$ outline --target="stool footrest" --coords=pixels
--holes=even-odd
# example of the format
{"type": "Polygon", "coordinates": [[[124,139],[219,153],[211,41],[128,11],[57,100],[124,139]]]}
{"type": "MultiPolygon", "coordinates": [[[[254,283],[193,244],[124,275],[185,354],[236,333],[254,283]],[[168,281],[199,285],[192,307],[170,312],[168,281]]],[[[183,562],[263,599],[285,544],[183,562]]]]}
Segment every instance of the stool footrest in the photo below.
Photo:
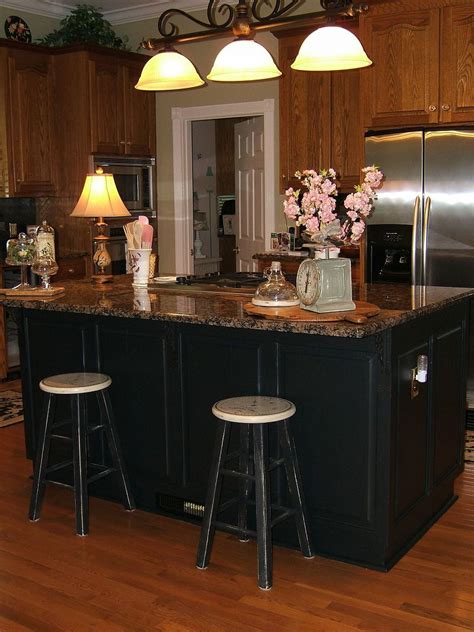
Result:
{"type": "Polygon", "coordinates": [[[105,427],[103,423],[92,426],[89,426],[87,429],[87,433],[90,434],[91,434],[99,430],[105,429],[105,427]]]}
{"type": "Polygon", "coordinates": [[[286,509],[282,507],[278,507],[279,510],[283,510],[283,513],[282,513],[274,518],[271,522],[271,526],[272,528],[276,525],[288,518],[295,515],[296,513],[297,512],[293,509],[286,509]]]}
{"type": "Polygon", "coordinates": [[[64,435],[55,434],[51,434],[50,437],[52,439],[59,439],[65,441],[71,442],[72,440],[72,438],[68,436],[64,435]]]}
{"type": "Polygon", "coordinates": [[[224,475],[233,476],[237,478],[240,478],[253,481],[255,480],[255,476],[242,472],[241,472],[234,470],[225,468],[221,468],[220,472],[224,475]]]}
{"type": "Polygon", "coordinates": [[[46,474],[60,470],[70,466],[74,463],[73,462],[72,460],[66,460],[68,461],[63,461],[54,465],[48,466],[45,470],[45,474],[46,474]]]}
{"type": "Polygon", "coordinates": [[[216,512],[216,514],[221,513],[230,507],[244,500],[245,498],[245,494],[240,495],[242,496],[236,496],[231,498],[220,505],[219,506],[216,512]]]}
{"type": "Polygon", "coordinates": [[[216,521],[212,524],[218,529],[237,535],[244,535],[249,536],[255,538],[257,537],[257,532],[253,530],[240,528],[236,525],[231,524],[218,521],[216,521]]]}
{"type": "Polygon", "coordinates": [[[112,467],[109,467],[105,469],[89,477],[88,476],[87,482],[88,484],[96,481],[114,472],[116,472],[116,469],[112,467]]]}
{"type": "Polygon", "coordinates": [[[270,459],[270,462],[268,467],[268,471],[271,471],[276,468],[284,464],[286,458],[282,457],[278,459],[270,459]]]}

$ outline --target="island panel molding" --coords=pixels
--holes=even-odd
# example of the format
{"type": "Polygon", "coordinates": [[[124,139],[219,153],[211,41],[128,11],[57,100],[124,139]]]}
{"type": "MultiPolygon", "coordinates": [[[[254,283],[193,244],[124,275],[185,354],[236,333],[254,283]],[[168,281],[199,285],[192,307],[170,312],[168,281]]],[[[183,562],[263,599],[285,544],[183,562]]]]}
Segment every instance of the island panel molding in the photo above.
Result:
{"type": "MultiPolygon", "coordinates": [[[[409,288],[379,285],[358,289],[367,299],[380,304],[383,312],[367,325],[329,323],[306,327],[293,323],[260,322],[243,315],[242,305],[249,297],[193,294],[192,288],[149,291],[151,309],[145,313],[134,309],[129,280],[119,280],[111,291],[99,296],[89,285],[65,280],[66,296],[47,303],[1,298],[1,302],[14,309],[20,326],[21,353],[27,451],[32,456],[40,423],[41,393],[37,384],[46,375],[74,371],[104,371],[112,377],[111,391],[121,444],[138,508],[196,521],[188,507],[203,507],[215,427],[211,406],[219,399],[251,393],[283,397],[297,404],[293,424],[311,528],[318,554],[387,571],[455,500],[453,481],[462,468],[469,302],[473,291],[430,287],[416,305],[409,288]],[[420,354],[429,355],[428,383],[418,385],[418,396],[412,397],[412,371],[420,354]],[[60,348],[62,353],[51,354],[51,348],[60,348]]],[[[288,546],[297,547],[294,529],[283,523],[274,530],[275,541],[288,546]]],[[[95,482],[92,494],[117,500],[115,486],[105,480],[95,482]]],[[[275,481],[276,502],[286,504],[285,486],[275,481]]],[[[105,458],[100,445],[91,444],[98,459],[105,458]]]]}

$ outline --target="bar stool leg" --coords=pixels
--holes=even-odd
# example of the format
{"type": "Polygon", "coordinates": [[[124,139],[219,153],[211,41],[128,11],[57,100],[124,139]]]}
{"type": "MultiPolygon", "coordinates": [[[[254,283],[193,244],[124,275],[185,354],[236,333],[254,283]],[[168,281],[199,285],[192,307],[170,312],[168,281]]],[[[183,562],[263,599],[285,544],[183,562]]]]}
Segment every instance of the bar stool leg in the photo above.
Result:
{"type": "Polygon", "coordinates": [[[269,492],[267,443],[263,433],[263,424],[256,424],[253,428],[255,476],[256,517],[257,535],[258,577],[258,585],[261,589],[268,590],[272,587],[272,550],[271,527],[271,512],[269,492]]]}
{"type": "Polygon", "coordinates": [[[198,548],[196,567],[202,569],[207,568],[209,562],[215,531],[215,520],[217,512],[222,484],[222,475],[221,471],[223,464],[224,458],[227,453],[230,434],[230,422],[223,421],[219,423],[217,431],[213,458],[208,486],[203,520],[198,548]]]}
{"type": "Polygon", "coordinates": [[[87,425],[85,395],[71,395],[71,402],[72,431],[73,443],[74,488],[75,501],[76,529],[77,535],[84,536],[88,534],[89,518],[89,506],[87,476],[87,425]]]}
{"type": "Polygon", "coordinates": [[[309,558],[314,557],[314,552],[309,531],[301,477],[293,435],[290,429],[288,420],[284,420],[278,423],[278,432],[281,446],[283,450],[285,461],[285,467],[289,490],[293,506],[296,511],[296,525],[300,547],[304,557],[309,558]]]}
{"type": "MultiPolygon", "coordinates": [[[[248,515],[247,506],[248,500],[251,490],[251,481],[247,479],[241,479],[239,482],[239,490],[240,498],[238,506],[238,528],[242,531],[238,539],[242,542],[248,542],[249,538],[247,534],[244,533],[248,526],[247,513],[248,515]]],[[[249,424],[242,424],[240,431],[240,444],[239,467],[239,471],[248,475],[250,474],[249,447],[249,434],[250,436],[249,424]]]]}
{"type": "Polygon", "coordinates": [[[51,427],[54,419],[55,397],[51,394],[47,394],[44,405],[42,416],[43,418],[41,431],[38,440],[38,444],[35,457],[33,482],[31,500],[30,498],[29,518],[32,522],[39,520],[46,484],[46,469],[48,465],[49,454],[51,439],[51,427]]]}
{"type": "Polygon", "coordinates": [[[105,422],[105,431],[113,464],[119,476],[119,481],[122,497],[122,503],[126,510],[131,511],[135,511],[135,505],[128,477],[124,463],[118,438],[116,428],[112,407],[108,390],[104,390],[97,393],[98,400],[105,422]]]}

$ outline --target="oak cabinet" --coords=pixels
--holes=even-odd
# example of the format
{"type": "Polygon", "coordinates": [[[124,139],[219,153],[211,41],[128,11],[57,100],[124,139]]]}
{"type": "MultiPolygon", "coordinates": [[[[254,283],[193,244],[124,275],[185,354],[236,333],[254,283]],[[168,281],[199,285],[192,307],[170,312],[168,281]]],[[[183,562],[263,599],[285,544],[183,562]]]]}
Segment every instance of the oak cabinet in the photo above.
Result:
{"type": "Polygon", "coordinates": [[[318,169],[332,167],[337,172],[341,190],[349,190],[359,181],[363,158],[363,131],[360,117],[359,94],[360,71],[330,72],[304,72],[292,70],[291,66],[307,33],[298,32],[289,35],[279,34],[279,61],[283,76],[280,81],[280,165],[282,190],[296,183],[294,176],[295,171],[310,168],[318,169]]]}
{"type": "Polygon", "coordinates": [[[33,46],[8,46],[2,43],[0,47],[0,62],[2,80],[0,87],[0,197],[12,197],[49,195],[54,194],[56,186],[55,153],[53,132],[54,82],[53,66],[50,55],[33,46]]]}
{"type": "Polygon", "coordinates": [[[472,31],[474,23],[474,5],[465,0],[439,1],[418,0],[414,3],[403,1],[382,4],[371,8],[367,15],[361,18],[361,37],[368,55],[373,61],[373,66],[362,74],[362,84],[364,123],[367,128],[415,126],[470,122],[474,121],[474,91],[471,78],[474,69],[472,31]]]}
{"type": "Polygon", "coordinates": [[[86,173],[92,169],[92,155],[133,156],[155,156],[155,93],[137,91],[134,87],[146,59],[143,55],[108,49],[90,45],[80,45],[58,50],[54,57],[57,86],[56,101],[56,123],[58,142],[58,167],[60,175],[60,195],[76,196],[81,193],[86,173]]]}
{"type": "Polygon", "coordinates": [[[441,92],[440,121],[445,122],[461,123],[474,121],[474,88],[472,78],[474,70],[474,5],[471,1],[470,5],[446,7],[442,10],[441,37],[441,49],[440,88],[441,92]]]}
{"type": "Polygon", "coordinates": [[[100,154],[154,156],[154,99],[152,94],[135,89],[144,62],[116,60],[115,58],[95,55],[89,59],[89,72],[91,132],[91,152],[100,154]]]}

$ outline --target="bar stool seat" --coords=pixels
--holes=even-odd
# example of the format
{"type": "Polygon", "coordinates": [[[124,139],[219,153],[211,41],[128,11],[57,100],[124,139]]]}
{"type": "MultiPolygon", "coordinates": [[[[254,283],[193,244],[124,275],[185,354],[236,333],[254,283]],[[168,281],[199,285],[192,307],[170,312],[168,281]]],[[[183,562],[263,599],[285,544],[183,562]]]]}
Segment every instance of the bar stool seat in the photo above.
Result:
{"type": "Polygon", "coordinates": [[[49,393],[66,395],[81,394],[95,392],[107,388],[111,385],[112,381],[108,375],[97,373],[89,373],[70,373],[57,375],[48,377],[41,380],[39,385],[41,390],[49,393]]]}
{"type": "Polygon", "coordinates": [[[239,423],[268,423],[288,419],[294,415],[296,411],[295,405],[291,402],[287,400],[275,397],[261,396],[232,397],[216,402],[212,408],[212,412],[217,418],[228,421],[239,423]]]}
{"type": "Polygon", "coordinates": [[[222,422],[218,427],[214,454],[208,487],[197,555],[197,568],[206,569],[210,559],[215,529],[219,528],[238,535],[241,541],[247,541],[250,535],[257,538],[258,586],[266,591],[272,587],[272,552],[271,527],[294,515],[301,551],[306,558],[314,557],[304,502],[300,471],[298,466],[295,446],[288,421],[296,412],[295,404],[285,399],[263,396],[230,397],[217,402],[212,407],[213,414],[222,422]],[[289,508],[273,504],[270,497],[270,471],[284,464],[291,504],[289,508]],[[264,430],[267,424],[276,424],[282,456],[273,460],[268,457],[268,437],[264,430]],[[224,475],[239,478],[239,494],[219,505],[224,475]],[[255,504],[256,532],[247,528],[247,511],[252,485],[255,485],[255,504]],[[240,425],[240,449],[236,452],[228,453],[231,426],[234,422],[240,425]],[[217,515],[236,504],[238,509],[237,525],[219,521],[217,515]],[[238,469],[231,469],[227,463],[238,458],[238,469]],[[250,450],[250,432],[253,436],[253,456],[250,450]]]}
{"type": "Polygon", "coordinates": [[[110,376],[100,373],[81,372],[56,375],[42,379],[39,384],[40,389],[46,393],[41,431],[39,435],[34,467],[33,484],[29,514],[30,521],[39,521],[46,483],[50,483],[74,489],[76,525],[76,534],[83,536],[88,534],[89,518],[88,485],[97,480],[111,474],[117,475],[123,504],[126,510],[133,511],[135,507],[119,443],[108,389],[112,382],[110,376]],[[92,462],[89,452],[89,436],[99,430],[104,433],[112,462],[111,466],[92,462]],[[49,454],[52,439],[58,439],[72,443],[72,459],[49,465],[49,454]],[[55,421],[56,396],[69,396],[71,400],[71,418],[55,421]],[[99,411],[99,422],[92,424],[88,418],[88,394],[96,394],[99,411]],[[73,485],[48,478],[48,474],[72,467],[73,469],[73,485]],[[70,424],[72,427],[71,436],[56,433],[55,429],[70,424]]]}

